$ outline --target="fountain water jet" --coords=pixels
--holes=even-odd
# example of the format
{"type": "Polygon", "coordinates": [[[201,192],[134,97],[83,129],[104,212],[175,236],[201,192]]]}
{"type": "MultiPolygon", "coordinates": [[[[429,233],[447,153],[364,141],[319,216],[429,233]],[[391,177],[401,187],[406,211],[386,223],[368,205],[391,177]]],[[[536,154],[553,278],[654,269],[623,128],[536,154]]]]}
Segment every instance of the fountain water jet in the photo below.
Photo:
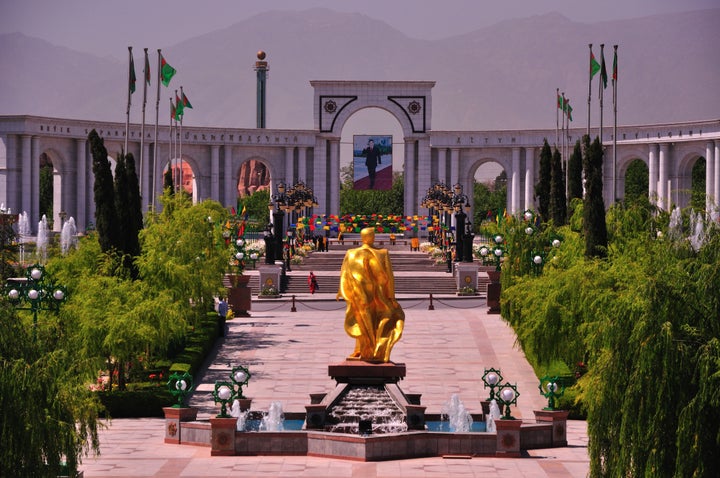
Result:
{"type": "Polygon", "coordinates": [[[281,402],[275,401],[271,403],[268,411],[262,419],[260,427],[260,431],[282,431],[284,428],[283,424],[284,416],[281,402]]]}
{"type": "Polygon", "coordinates": [[[496,426],[495,421],[501,418],[501,412],[496,400],[492,399],[490,402],[488,415],[486,419],[486,432],[495,433],[496,431],[496,426]]]}
{"type": "Polygon", "coordinates": [[[77,231],[74,218],[70,217],[68,221],[66,221],[62,228],[61,235],[61,250],[63,255],[67,254],[72,246],[73,247],[77,248],[77,231]]]}
{"type": "Polygon", "coordinates": [[[453,394],[448,402],[445,403],[442,409],[442,417],[447,417],[450,427],[450,431],[457,432],[468,432],[472,429],[473,419],[470,413],[469,413],[460,399],[458,394],[453,394]]]}
{"type": "Polygon", "coordinates": [[[43,215],[41,220],[38,225],[38,232],[36,242],[36,252],[38,259],[41,263],[45,263],[47,258],[47,248],[49,240],[49,230],[46,217],[47,216],[43,215]]]}

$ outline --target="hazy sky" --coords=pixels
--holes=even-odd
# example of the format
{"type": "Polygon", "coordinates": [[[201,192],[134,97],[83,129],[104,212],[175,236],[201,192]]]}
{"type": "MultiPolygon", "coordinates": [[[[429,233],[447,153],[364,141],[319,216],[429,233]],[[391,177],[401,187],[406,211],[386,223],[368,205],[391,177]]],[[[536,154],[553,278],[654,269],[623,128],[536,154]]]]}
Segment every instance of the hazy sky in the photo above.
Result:
{"type": "Polygon", "coordinates": [[[384,21],[408,35],[415,38],[436,39],[468,32],[508,19],[519,18],[556,11],[575,21],[593,22],[718,7],[718,0],[413,0],[136,0],[0,0],[0,33],[19,32],[80,51],[124,59],[128,46],[164,48],[198,35],[229,26],[259,13],[271,10],[303,10],[315,7],[325,7],[344,12],[359,12],[384,21]]]}

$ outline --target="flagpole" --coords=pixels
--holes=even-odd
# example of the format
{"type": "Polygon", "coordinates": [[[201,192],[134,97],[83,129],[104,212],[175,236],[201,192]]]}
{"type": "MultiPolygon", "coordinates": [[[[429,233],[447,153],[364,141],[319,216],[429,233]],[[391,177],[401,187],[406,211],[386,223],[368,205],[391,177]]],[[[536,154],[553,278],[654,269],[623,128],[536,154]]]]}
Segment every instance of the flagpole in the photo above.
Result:
{"type": "Polygon", "coordinates": [[[130,87],[132,79],[132,71],[134,67],[133,63],[132,52],[132,47],[128,45],[129,57],[128,79],[127,88],[127,98],[126,121],[125,135],[124,150],[124,154],[127,154],[128,146],[129,125],[129,121],[131,102],[131,96],[132,92],[130,87]]]}
{"type": "Polygon", "coordinates": [[[566,139],[566,122],[567,124],[566,115],[567,101],[565,97],[564,92],[562,92],[562,102],[563,106],[562,123],[562,127],[561,134],[562,132],[561,151],[561,164],[564,165],[565,173],[565,192],[566,198],[568,193],[567,168],[567,160],[565,147],[566,139]]]}
{"type": "Polygon", "coordinates": [[[618,45],[614,45],[614,55],[612,79],[613,87],[613,113],[614,117],[613,132],[613,189],[614,203],[618,197],[617,192],[617,53],[618,45]]]}
{"type": "MultiPolygon", "coordinates": [[[[603,84],[602,69],[601,69],[599,85],[599,96],[600,114],[599,137],[601,149],[604,150],[603,145],[603,103],[604,91],[603,84]]],[[[604,44],[601,44],[601,62],[604,67],[604,44]]]]}
{"type": "MultiPolygon", "coordinates": [[[[591,112],[591,89],[592,75],[593,77],[592,70],[592,63],[590,62],[589,72],[588,93],[588,97],[587,104],[588,102],[587,123],[587,135],[590,139],[590,134],[591,112]]],[[[589,44],[590,56],[591,61],[593,56],[592,51],[592,43],[589,44]]]]}
{"type": "MultiPolygon", "coordinates": [[[[170,130],[168,150],[168,171],[171,178],[173,193],[175,189],[175,181],[174,160],[175,152],[173,127],[173,123],[176,115],[171,114],[170,119],[170,130]]],[[[172,106],[173,99],[174,98],[170,97],[170,102],[172,106]]],[[[163,186],[164,184],[164,177],[163,179],[163,186]]]]}
{"type": "Polygon", "coordinates": [[[159,119],[160,87],[161,67],[161,49],[156,50],[158,54],[157,83],[156,108],[156,116],[154,136],[154,147],[152,167],[152,171],[148,178],[152,181],[152,191],[151,206],[154,212],[155,207],[156,187],[157,180],[155,176],[157,164],[158,129],[159,119]]]}
{"type": "Polygon", "coordinates": [[[142,115],[141,132],[140,151],[139,172],[139,187],[142,197],[142,189],[144,173],[143,169],[144,161],[144,138],[145,120],[147,96],[147,87],[149,71],[148,48],[144,48],[144,73],[143,86],[144,84],[143,93],[142,115]]]}
{"type": "Polygon", "coordinates": [[[559,88],[556,88],[556,140],[555,144],[557,148],[557,146],[559,142],[559,131],[558,133],[559,125],[559,114],[558,110],[560,109],[561,105],[557,104],[560,97],[559,90],[559,88]]]}
{"type": "MultiPolygon", "coordinates": [[[[184,114],[184,108],[183,110],[183,114],[181,115],[179,120],[180,126],[179,132],[180,136],[179,163],[179,190],[183,188],[183,170],[182,147],[182,140],[183,142],[182,133],[182,126],[184,114]]],[[[183,109],[184,107],[184,98],[183,85],[180,86],[181,97],[180,99],[183,103],[183,109]]]]}

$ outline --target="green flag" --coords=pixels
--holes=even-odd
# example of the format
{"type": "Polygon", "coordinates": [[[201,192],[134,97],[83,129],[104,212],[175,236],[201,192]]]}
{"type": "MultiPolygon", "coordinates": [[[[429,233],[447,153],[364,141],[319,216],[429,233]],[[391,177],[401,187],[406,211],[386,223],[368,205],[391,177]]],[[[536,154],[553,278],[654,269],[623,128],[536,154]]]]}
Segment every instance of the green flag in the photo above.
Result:
{"type": "Polygon", "coordinates": [[[565,108],[562,96],[558,94],[557,97],[557,108],[562,110],[565,111],[565,108]]]}
{"type": "Polygon", "coordinates": [[[591,78],[600,71],[601,67],[599,63],[596,60],[592,51],[590,53],[590,72],[591,78]]]}
{"type": "Polygon", "coordinates": [[[147,49],[145,49],[145,61],[144,70],[145,80],[148,85],[152,84],[151,83],[151,75],[149,59],[147,51],[147,49]]]}
{"type": "Polygon", "coordinates": [[[613,61],[612,78],[613,82],[617,82],[617,44],[615,47],[613,61]]]}
{"type": "Polygon", "coordinates": [[[134,61],[132,56],[132,52],[130,53],[129,76],[129,88],[130,94],[134,93],[136,89],[136,77],[134,65],[134,61]]]}
{"type": "Polygon", "coordinates": [[[603,88],[607,88],[607,74],[604,57],[604,53],[601,53],[601,70],[600,74],[601,80],[603,84],[603,88]]]}
{"type": "Polygon", "coordinates": [[[567,107],[563,110],[566,111],[567,115],[569,121],[573,121],[572,114],[572,107],[570,106],[569,99],[566,99],[565,101],[565,105],[567,107]]]}
{"type": "Polygon", "coordinates": [[[179,121],[181,121],[181,118],[183,114],[184,107],[183,103],[177,95],[177,92],[176,94],[176,98],[175,102],[176,106],[175,116],[174,118],[179,121]]]}
{"type": "Polygon", "coordinates": [[[183,110],[184,108],[188,108],[192,109],[193,108],[187,97],[181,89],[182,96],[183,110]]]}
{"type": "Polygon", "coordinates": [[[173,99],[170,99],[171,113],[171,120],[174,119],[176,119],[176,108],[172,100],[173,99]]]}
{"type": "Polygon", "coordinates": [[[176,74],[176,70],[167,63],[161,53],[160,57],[161,59],[161,70],[160,74],[161,76],[161,80],[164,86],[168,86],[172,77],[176,74]]]}

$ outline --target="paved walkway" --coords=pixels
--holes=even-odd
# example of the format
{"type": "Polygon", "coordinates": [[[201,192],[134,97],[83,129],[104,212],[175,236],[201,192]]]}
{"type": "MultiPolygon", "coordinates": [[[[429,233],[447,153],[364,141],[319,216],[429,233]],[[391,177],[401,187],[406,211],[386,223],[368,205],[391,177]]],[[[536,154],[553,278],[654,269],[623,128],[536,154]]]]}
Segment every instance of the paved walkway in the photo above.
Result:
{"type": "MultiPolygon", "coordinates": [[[[484,458],[463,459],[429,458],[372,463],[360,463],[343,460],[308,457],[210,457],[209,447],[164,444],[162,419],[117,419],[101,435],[101,457],[84,459],[85,478],[101,477],[438,477],[506,476],[511,477],[584,477],[588,470],[586,423],[571,421],[568,426],[568,447],[529,451],[524,459],[484,458]]],[[[333,294],[316,294],[313,298],[297,296],[296,312],[290,312],[290,303],[284,300],[253,301],[251,317],[228,321],[228,333],[208,362],[202,381],[189,404],[199,408],[199,420],[215,415],[220,411],[209,395],[215,380],[228,380],[231,367],[241,364],[249,368],[252,378],[244,391],[246,396],[253,399],[252,410],[266,410],[273,401],[280,401],[285,412],[304,412],[310,393],[330,392],[335,384],[327,375],[327,364],[340,362],[351,352],[354,344],[343,330],[344,302],[335,302],[333,294]]],[[[392,361],[406,364],[407,376],[399,385],[407,393],[420,393],[428,413],[438,413],[453,394],[457,394],[471,413],[481,413],[480,402],[488,396],[481,379],[485,368],[499,368],[505,380],[517,384],[520,395],[512,416],[529,421],[533,420],[532,410],[546,406],[545,400],[539,393],[534,373],[515,343],[514,333],[498,315],[489,315],[483,299],[460,300],[449,297],[438,297],[434,302],[435,310],[428,310],[428,298],[421,296],[399,296],[406,314],[405,335],[392,351],[392,361]]]]}

